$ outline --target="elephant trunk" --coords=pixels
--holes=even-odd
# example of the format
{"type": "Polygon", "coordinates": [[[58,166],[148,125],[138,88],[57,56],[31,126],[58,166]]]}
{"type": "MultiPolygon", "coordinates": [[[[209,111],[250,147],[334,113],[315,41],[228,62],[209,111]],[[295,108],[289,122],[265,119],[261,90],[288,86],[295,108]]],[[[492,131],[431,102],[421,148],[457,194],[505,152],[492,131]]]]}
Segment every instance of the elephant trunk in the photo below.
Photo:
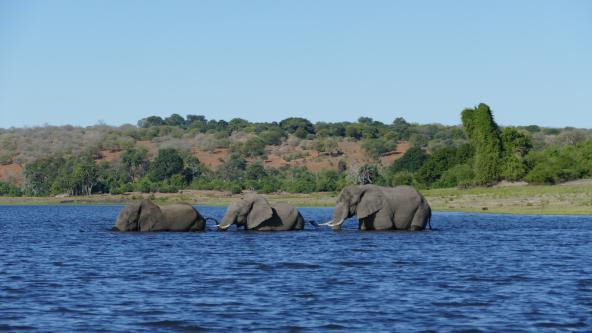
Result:
{"type": "Polygon", "coordinates": [[[333,219],[326,224],[334,229],[340,229],[345,220],[349,217],[349,210],[346,204],[342,202],[338,203],[333,214],[333,219]]]}
{"type": "Polygon", "coordinates": [[[235,222],[236,218],[236,214],[234,214],[231,212],[227,212],[224,216],[221,222],[217,225],[217,229],[221,231],[225,231],[226,230],[235,222]]]}

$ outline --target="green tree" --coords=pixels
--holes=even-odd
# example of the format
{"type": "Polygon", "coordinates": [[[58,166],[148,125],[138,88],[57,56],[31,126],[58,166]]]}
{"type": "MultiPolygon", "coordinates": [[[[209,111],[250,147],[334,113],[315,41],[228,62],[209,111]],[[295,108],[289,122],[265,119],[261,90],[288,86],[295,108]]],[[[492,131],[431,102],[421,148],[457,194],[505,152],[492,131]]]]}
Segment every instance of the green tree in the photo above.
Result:
{"type": "Polygon", "coordinates": [[[315,129],[313,124],[308,120],[304,118],[292,117],[280,121],[279,126],[286,131],[291,134],[297,135],[299,137],[303,138],[310,134],[315,134],[315,129]],[[295,132],[300,131],[297,133],[295,132]]]}
{"type": "Polygon", "coordinates": [[[138,121],[138,127],[145,128],[164,125],[166,123],[165,122],[161,117],[157,116],[149,116],[151,117],[144,118],[138,121]]]}
{"type": "Polygon", "coordinates": [[[265,143],[260,137],[255,137],[248,140],[240,146],[240,152],[243,156],[248,157],[253,157],[266,156],[265,143]]]}
{"type": "Polygon", "coordinates": [[[23,172],[24,176],[24,187],[27,194],[35,196],[46,196],[50,194],[52,185],[54,182],[60,170],[65,163],[65,159],[59,156],[53,156],[51,157],[40,158],[32,162],[25,165],[23,172]]]}
{"type": "Polygon", "coordinates": [[[81,157],[75,161],[72,172],[70,181],[71,187],[69,190],[70,194],[75,195],[88,195],[92,194],[92,189],[98,182],[96,162],[92,158],[88,157],[81,157]]]}
{"type": "Polygon", "coordinates": [[[162,181],[169,178],[174,175],[182,172],[184,167],[184,163],[182,157],[176,149],[171,148],[159,149],[158,154],[150,166],[149,173],[148,173],[150,180],[155,182],[162,181]]]}
{"type": "Polygon", "coordinates": [[[317,177],[316,187],[316,191],[321,192],[333,192],[337,190],[338,182],[342,176],[336,170],[330,169],[325,169],[320,172],[317,177]]]}
{"type": "Polygon", "coordinates": [[[6,182],[0,181],[0,196],[6,196],[17,197],[22,195],[22,191],[16,186],[12,184],[6,182]]]}
{"type": "Polygon", "coordinates": [[[411,125],[403,118],[401,117],[397,117],[393,122],[392,128],[393,130],[396,134],[396,139],[399,140],[409,140],[410,136],[410,129],[411,125]]]}
{"type": "Polygon", "coordinates": [[[186,121],[185,120],[181,115],[175,113],[168,117],[164,119],[164,123],[167,125],[172,126],[176,126],[181,127],[185,126],[186,121]]]}
{"type": "Polygon", "coordinates": [[[217,173],[220,179],[227,181],[239,181],[243,178],[246,168],[247,164],[244,158],[237,154],[232,154],[217,168],[217,173]]]}
{"type": "Polygon", "coordinates": [[[403,156],[392,163],[389,169],[389,171],[393,174],[403,171],[415,172],[421,168],[425,164],[428,159],[428,156],[423,149],[414,146],[407,150],[403,156]]]}
{"type": "Polygon", "coordinates": [[[482,103],[473,109],[467,108],[462,113],[462,120],[465,133],[474,149],[475,153],[474,169],[475,173],[475,183],[481,185],[487,185],[498,181],[500,177],[500,167],[502,159],[502,146],[499,129],[493,118],[491,110],[486,104],[482,103]]]}
{"type": "Polygon", "coordinates": [[[138,148],[134,148],[126,150],[122,155],[122,165],[127,172],[128,176],[131,181],[136,181],[145,175],[148,170],[149,166],[148,153],[147,149],[142,147],[138,148]]]}
{"type": "Polygon", "coordinates": [[[364,139],[361,143],[362,148],[366,151],[371,158],[378,159],[382,154],[392,150],[394,146],[394,143],[380,138],[375,139],[364,139]]]}
{"type": "Polygon", "coordinates": [[[390,186],[409,185],[413,185],[414,183],[414,178],[412,173],[408,171],[404,170],[396,173],[392,176],[390,180],[390,186]]]}
{"type": "Polygon", "coordinates": [[[532,148],[533,146],[531,136],[523,133],[514,128],[507,127],[502,130],[501,136],[503,148],[503,157],[501,171],[501,176],[506,179],[513,181],[521,179],[524,177],[527,171],[527,167],[525,157],[532,148]]]}

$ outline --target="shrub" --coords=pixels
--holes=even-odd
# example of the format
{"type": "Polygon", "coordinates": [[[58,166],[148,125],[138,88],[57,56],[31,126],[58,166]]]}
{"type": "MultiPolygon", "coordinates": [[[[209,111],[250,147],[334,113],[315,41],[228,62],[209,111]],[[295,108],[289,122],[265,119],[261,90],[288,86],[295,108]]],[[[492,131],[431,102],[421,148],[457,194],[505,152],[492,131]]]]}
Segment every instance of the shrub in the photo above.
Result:
{"type": "Polygon", "coordinates": [[[390,185],[392,186],[407,185],[412,185],[414,184],[414,180],[413,175],[411,172],[407,171],[400,171],[393,175],[390,181],[390,185]]]}
{"type": "Polygon", "coordinates": [[[150,166],[149,172],[149,176],[151,180],[156,182],[164,180],[169,178],[175,174],[179,173],[183,170],[184,164],[183,160],[177,150],[169,148],[159,150],[158,156],[155,159],[150,166]]]}
{"type": "Polygon", "coordinates": [[[441,188],[455,187],[459,186],[461,187],[465,187],[469,186],[471,182],[475,175],[472,165],[468,164],[461,164],[453,167],[447,170],[443,173],[441,178],[435,183],[434,182],[434,187],[441,188]]]}
{"type": "Polygon", "coordinates": [[[15,197],[22,196],[22,191],[17,187],[11,184],[6,182],[0,181],[0,196],[10,196],[15,197]]]}

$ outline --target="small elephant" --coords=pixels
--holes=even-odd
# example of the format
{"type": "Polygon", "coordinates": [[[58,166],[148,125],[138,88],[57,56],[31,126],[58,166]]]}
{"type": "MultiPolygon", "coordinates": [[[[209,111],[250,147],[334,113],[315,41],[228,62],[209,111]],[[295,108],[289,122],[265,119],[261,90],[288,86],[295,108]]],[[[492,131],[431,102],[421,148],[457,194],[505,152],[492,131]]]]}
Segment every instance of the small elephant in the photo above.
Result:
{"type": "Polygon", "coordinates": [[[243,227],[248,230],[273,231],[301,230],[304,228],[305,220],[296,208],[286,203],[281,202],[271,205],[264,197],[254,193],[248,193],[238,200],[230,204],[222,220],[218,226],[218,230],[225,231],[234,223],[239,227],[243,227]]]}
{"type": "Polygon", "coordinates": [[[201,231],[205,229],[205,220],[200,213],[189,204],[185,203],[180,203],[161,206],[157,206],[150,200],[145,199],[140,202],[130,204],[121,211],[112,230],[119,231],[140,231],[144,232],[153,231],[201,231]]]}
{"type": "Polygon", "coordinates": [[[385,187],[373,185],[352,185],[344,188],[338,198],[332,221],[325,223],[335,229],[340,229],[345,219],[357,215],[359,222],[358,229],[363,230],[406,230],[415,231],[424,230],[431,218],[431,208],[423,196],[414,188],[410,186],[385,187]]]}

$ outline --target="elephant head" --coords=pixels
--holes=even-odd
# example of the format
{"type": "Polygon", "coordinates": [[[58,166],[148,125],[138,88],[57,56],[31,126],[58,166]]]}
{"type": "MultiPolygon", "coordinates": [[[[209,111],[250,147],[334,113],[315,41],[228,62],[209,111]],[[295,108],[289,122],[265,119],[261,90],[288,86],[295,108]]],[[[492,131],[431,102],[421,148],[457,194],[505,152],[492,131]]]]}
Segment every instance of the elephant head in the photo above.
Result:
{"type": "Polygon", "coordinates": [[[112,230],[123,231],[149,231],[160,221],[164,220],[164,216],[161,211],[160,208],[149,200],[145,199],[140,202],[130,204],[121,211],[112,230]]]}
{"type": "Polygon", "coordinates": [[[326,223],[334,229],[340,229],[345,220],[353,216],[357,216],[359,220],[368,217],[382,209],[383,205],[383,194],[379,189],[371,185],[352,185],[344,188],[338,197],[336,207],[334,211],[332,220],[326,223]]]}
{"type": "Polygon", "coordinates": [[[263,197],[254,193],[250,193],[245,195],[240,199],[230,204],[222,220],[218,226],[218,230],[227,230],[232,224],[236,224],[238,226],[246,226],[248,230],[255,228],[265,221],[270,219],[273,215],[273,211],[268,201],[263,197]]]}

